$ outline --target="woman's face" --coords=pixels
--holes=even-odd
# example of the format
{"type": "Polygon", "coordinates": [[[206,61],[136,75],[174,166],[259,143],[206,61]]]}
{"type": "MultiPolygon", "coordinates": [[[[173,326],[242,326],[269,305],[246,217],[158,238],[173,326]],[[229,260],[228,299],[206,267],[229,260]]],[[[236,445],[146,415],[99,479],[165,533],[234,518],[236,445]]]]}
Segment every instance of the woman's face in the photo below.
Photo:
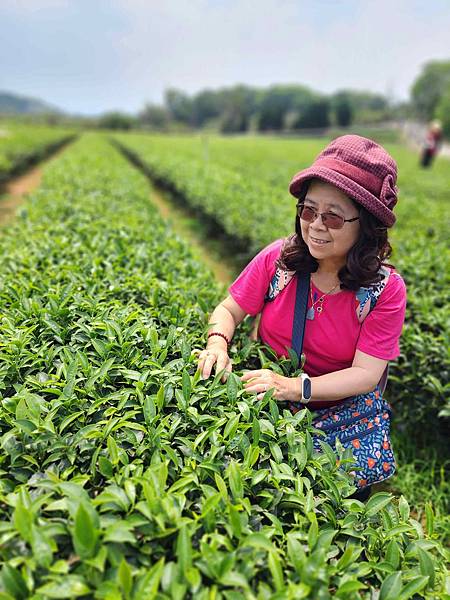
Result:
{"type": "MultiPolygon", "coordinates": [[[[356,242],[359,236],[360,226],[359,220],[351,222],[345,222],[341,229],[332,229],[325,226],[319,214],[314,221],[310,222],[300,219],[302,238],[307,245],[312,256],[321,263],[327,264],[331,267],[335,266],[339,270],[345,263],[348,252],[356,242]]],[[[309,186],[304,203],[308,206],[313,207],[318,213],[327,212],[332,212],[346,219],[358,217],[359,212],[356,204],[340,190],[332,185],[318,180],[313,180],[309,186]]]]}

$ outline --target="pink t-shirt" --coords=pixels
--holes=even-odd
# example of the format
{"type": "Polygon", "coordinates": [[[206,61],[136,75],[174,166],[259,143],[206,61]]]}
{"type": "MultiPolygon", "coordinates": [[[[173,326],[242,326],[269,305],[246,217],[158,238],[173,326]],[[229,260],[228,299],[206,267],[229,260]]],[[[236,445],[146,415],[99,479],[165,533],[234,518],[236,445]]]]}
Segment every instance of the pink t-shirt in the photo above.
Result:
{"type": "MultiPolygon", "coordinates": [[[[406,290],[404,282],[399,274],[391,269],[391,275],[374,308],[360,325],[357,316],[358,301],[354,291],[345,290],[324,297],[322,314],[316,311],[314,320],[306,320],[303,350],[306,357],[304,371],[313,377],[351,367],[356,349],[372,356],[387,360],[395,359],[399,354],[399,341],[404,320],[406,303],[406,290]]],[[[229,293],[245,312],[253,316],[262,312],[259,328],[259,336],[262,342],[274,349],[278,356],[288,356],[286,347],[292,347],[292,331],[296,292],[296,278],[292,279],[273,301],[264,303],[264,299],[270,282],[276,270],[275,262],[279,255],[284,239],[279,239],[267,246],[249,263],[230,287],[229,293]]],[[[315,299],[323,294],[311,281],[313,295],[315,299]]],[[[310,296],[307,308],[311,306],[310,296]]]]}

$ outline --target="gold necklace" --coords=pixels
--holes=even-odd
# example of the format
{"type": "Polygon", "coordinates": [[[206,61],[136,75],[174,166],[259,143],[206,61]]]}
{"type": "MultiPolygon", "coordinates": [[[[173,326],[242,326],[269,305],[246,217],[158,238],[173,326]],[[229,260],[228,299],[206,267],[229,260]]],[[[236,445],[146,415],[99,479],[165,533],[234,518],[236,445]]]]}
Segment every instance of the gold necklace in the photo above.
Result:
{"type": "Polygon", "coordinates": [[[312,281],[311,279],[310,292],[311,302],[311,306],[307,312],[307,319],[312,320],[315,318],[315,308],[314,308],[317,303],[321,303],[317,307],[317,312],[320,314],[323,310],[323,302],[325,297],[333,292],[340,284],[339,282],[331,289],[327,292],[323,294],[315,301],[313,301],[312,288],[312,281]]]}

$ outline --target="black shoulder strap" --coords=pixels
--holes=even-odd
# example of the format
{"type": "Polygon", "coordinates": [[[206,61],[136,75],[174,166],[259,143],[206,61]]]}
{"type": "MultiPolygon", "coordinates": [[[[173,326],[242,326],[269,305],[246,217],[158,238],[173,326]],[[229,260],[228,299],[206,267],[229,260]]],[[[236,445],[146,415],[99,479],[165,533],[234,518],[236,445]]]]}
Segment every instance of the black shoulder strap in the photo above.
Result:
{"type": "Polygon", "coordinates": [[[305,326],[307,309],[309,286],[310,287],[310,273],[301,276],[297,274],[297,283],[295,307],[293,324],[292,339],[292,346],[300,361],[302,352],[305,326]]]}

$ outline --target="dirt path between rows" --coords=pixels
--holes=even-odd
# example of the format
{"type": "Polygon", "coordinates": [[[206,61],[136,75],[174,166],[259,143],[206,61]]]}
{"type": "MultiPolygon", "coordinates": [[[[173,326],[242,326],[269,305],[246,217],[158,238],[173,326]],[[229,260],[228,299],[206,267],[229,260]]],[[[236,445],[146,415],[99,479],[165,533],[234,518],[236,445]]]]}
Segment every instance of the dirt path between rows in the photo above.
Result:
{"type": "Polygon", "coordinates": [[[6,224],[14,218],[19,207],[23,202],[25,195],[33,191],[39,186],[42,176],[42,167],[38,166],[33,168],[27,173],[12,180],[5,185],[4,190],[0,199],[0,225],[6,224]]]}
{"type": "Polygon", "coordinates": [[[153,182],[150,194],[150,201],[155,204],[163,218],[168,221],[176,233],[185,240],[193,250],[198,259],[209,267],[219,282],[225,285],[229,285],[234,280],[238,273],[238,270],[231,260],[227,260],[223,255],[223,250],[219,242],[211,239],[200,225],[197,218],[188,211],[175,205],[169,198],[169,194],[158,189],[153,182]]]}
{"type": "Polygon", "coordinates": [[[235,257],[237,240],[233,244],[206,215],[191,207],[185,202],[176,197],[175,193],[156,177],[142,160],[133,152],[115,140],[111,139],[112,145],[136,168],[148,179],[151,187],[150,200],[158,209],[162,217],[169,222],[172,227],[189,245],[193,250],[194,255],[212,271],[217,281],[226,286],[230,285],[242,269],[235,257]]]}
{"type": "Polygon", "coordinates": [[[62,154],[68,145],[64,145],[53,154],[31,169],[24,174],[14,178],[7,182],[2,187],[0,197],[0,226],[4,226],[14,218],[19,207],[23,202],[26,195],[37,189],[40,184],[42,178],[44,166],[49,162],[55,159],[62,154]]]}

